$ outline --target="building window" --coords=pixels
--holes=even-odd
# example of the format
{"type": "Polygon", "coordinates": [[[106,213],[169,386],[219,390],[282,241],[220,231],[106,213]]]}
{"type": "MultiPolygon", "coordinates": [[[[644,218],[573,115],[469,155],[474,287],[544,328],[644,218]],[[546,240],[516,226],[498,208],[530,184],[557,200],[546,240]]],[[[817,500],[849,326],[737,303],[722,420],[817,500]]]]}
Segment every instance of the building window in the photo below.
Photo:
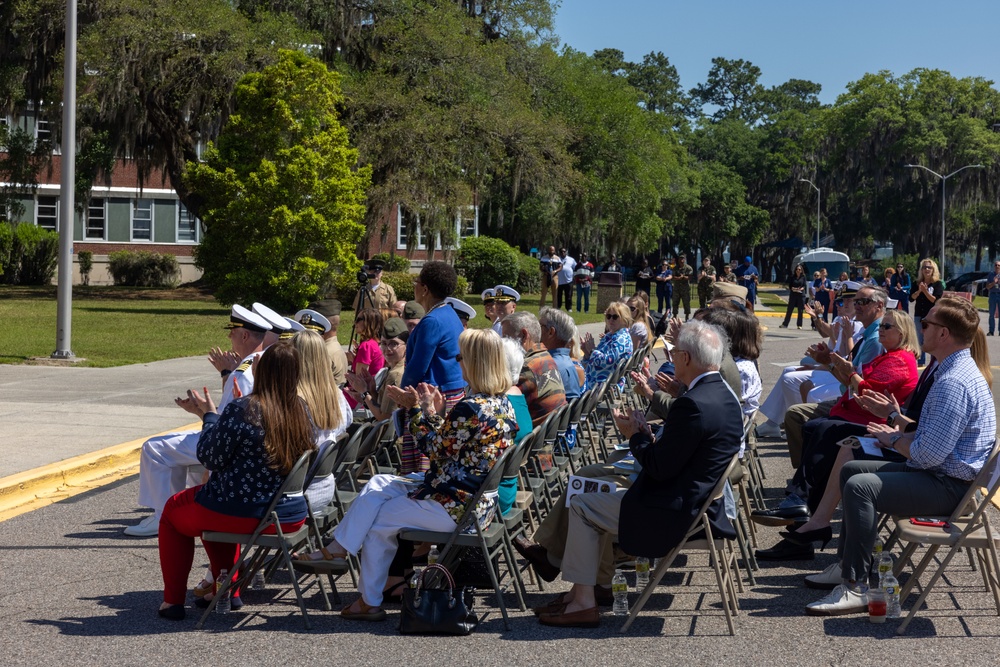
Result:
{"type": "Polygon", "coordinates": [[[178,202],[178,209],[177,232],[176,236],[177,242],[197,242],[199,221],[182,203],[178,202]]]}
{"type": "Polygon", "coordinates": [[[397,249],[406,250],[412,233],[417,235],[415,249],[426,249],[425,239],[421,233],[419,215],[410,212],[404,209],[401,205],[397,205],[397,249]]]}
{"type": "Polygon", "coordinates": [[[35,131],[35,137],[37,143],[47,142],[51,141],[52,135],[51,137],[50,122],[39,117],[36,118],[35,131]]]}
{"type": "Polygon", "coordinates": [[[85,232],[85,238],[96,240],[104,240],[106,232],[106,207],[104,198],[91,198],[88,205],[85,232]]]}
{"type": "Polygon", "coordinates": [[[39,196],[37,200],[36,213],[36,224],[40,227],[52,231],[58,231],[58,218],[59,198],[54,196],[39,196]]]}
{"type": "Polygon", "coordinates": [[[131,232],[133,241],[152,241],[152,218],[153,204],[151,199],[136,199],[133,203],[132,209],[131,232]]]}
{"type": "Polygon", "coordinates": [[[457,219],[457,231],[459,239],[463,239],[478,236],[478,206],[468,206],[459,208],[457,219]]]}

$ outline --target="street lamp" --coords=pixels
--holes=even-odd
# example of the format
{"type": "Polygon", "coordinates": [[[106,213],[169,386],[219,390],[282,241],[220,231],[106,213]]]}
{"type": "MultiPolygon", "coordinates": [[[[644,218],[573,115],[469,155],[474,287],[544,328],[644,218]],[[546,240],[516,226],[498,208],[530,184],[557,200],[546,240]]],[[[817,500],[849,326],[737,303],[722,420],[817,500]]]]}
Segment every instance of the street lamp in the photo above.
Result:
{"type": "Polygon", "coordinates": [[[57,334],[56,349],[50,356],[55,359],[72,360],[75,356],[71,349],[72,299],[73,269],[72,260],[75,204],[76,110],[77,18],[77,0],[67,0],[65,34],[63,114],[62,120],[60,210],[57,298],[57,334]]]}
{"type": "Polygon", "coordinates": [[[800,178],[799,181],[808,183],[817,193],[816,208],[817,208],[816,217],[816,248],[819,249],[820,239],[820,197],[821,191],[810,179],[800,178]]]}
{"type": "Polygon", "coordinates": [[[941,179],[941,240],[940,269],[943,280],[945,273],[945,219],[946,201],[945,196],[947,179],[968,168],[984,168],[983,164],[972,164],[964,166],[946,175],[942,175],[924,166],[915,164],[907,164],[903,167],[913,169],[921,169],[941,179]]]}

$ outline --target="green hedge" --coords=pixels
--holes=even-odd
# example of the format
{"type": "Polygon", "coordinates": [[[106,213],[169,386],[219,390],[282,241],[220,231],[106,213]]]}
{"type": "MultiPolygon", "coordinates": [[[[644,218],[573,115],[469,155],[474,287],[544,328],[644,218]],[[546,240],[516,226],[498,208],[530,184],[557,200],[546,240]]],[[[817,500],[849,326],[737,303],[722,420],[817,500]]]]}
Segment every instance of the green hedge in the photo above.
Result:
{"type": "Polygon", "coordinates": [[[8,284],[31,285],[49,285],[54,278],[58,261],[58,247],[59,237],[56,232],[46,230],[30,223],[21,223],[14,227],[9,224],[3,224],[4,231],[0,232],[0,268],[2,268],[2,281],[8,284]]]}
{"type": "Polygon", "coordinates": [[[489,237],[481,236],[464,239],[455,266],[462,270],[471,283],[470,287],[476,293],[499,284],[516,285],[520,271],[519,252],[502,240],[489,237]]]}
{"type": "Polygon", "coordinates": [[[378,253],[372,257],[372,259],[381,260],[386,263],[385,272],[409,272],[411,267],[411,262],[407,257],[390,253],[378,253]]]}
{"type": "Polygon", "coordinates": [[[109,262],[108,269],[115,285],[128,286],[175,287],[179,279],[180,270],[175,255],[148,252],[116,251],[108,255],[109,262]]]}
{"type": "Polygon", "coordinates": [[[517,281],[515,288],[522,294],[528,294],[541,293],[540,261],[536,258],[523,254],[519,254],[519,269],[517,281]]]}

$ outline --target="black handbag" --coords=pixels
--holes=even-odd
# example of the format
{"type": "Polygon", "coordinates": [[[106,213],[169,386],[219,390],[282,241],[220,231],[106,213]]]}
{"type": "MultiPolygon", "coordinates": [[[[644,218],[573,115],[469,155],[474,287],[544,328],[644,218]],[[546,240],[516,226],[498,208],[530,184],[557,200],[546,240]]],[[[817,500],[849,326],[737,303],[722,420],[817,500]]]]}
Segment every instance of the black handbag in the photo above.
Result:
{"type": "Polygon", "coordinates": [[[479,617],[472,611],[474,589],[464,588],[456,591],[455,582],[449,570],[442,565],[434,564],[425,568],[418,579],[416,588],[404,588],[399,630],[400,634],[423,634],[468,635],[479,625],[479,617]]]}

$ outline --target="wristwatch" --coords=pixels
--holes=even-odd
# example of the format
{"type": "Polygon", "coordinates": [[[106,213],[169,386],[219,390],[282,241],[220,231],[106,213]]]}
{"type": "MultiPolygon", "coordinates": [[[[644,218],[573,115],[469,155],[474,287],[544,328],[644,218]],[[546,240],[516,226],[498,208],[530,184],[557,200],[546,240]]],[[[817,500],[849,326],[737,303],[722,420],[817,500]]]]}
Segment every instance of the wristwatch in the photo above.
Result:
{"type": "Polygon", "coordinates": [[[895,443],[903,437],[902,434],[897,433],[890,437],[889,442],[889,447],[894,449],[895,443]]]}
{"type": "Polygon", "coordinates": [[[900,417],[900,412],[893,410],[887,418],[886,422],[888,426],[892,427],[896,419],[900,417]]]}

